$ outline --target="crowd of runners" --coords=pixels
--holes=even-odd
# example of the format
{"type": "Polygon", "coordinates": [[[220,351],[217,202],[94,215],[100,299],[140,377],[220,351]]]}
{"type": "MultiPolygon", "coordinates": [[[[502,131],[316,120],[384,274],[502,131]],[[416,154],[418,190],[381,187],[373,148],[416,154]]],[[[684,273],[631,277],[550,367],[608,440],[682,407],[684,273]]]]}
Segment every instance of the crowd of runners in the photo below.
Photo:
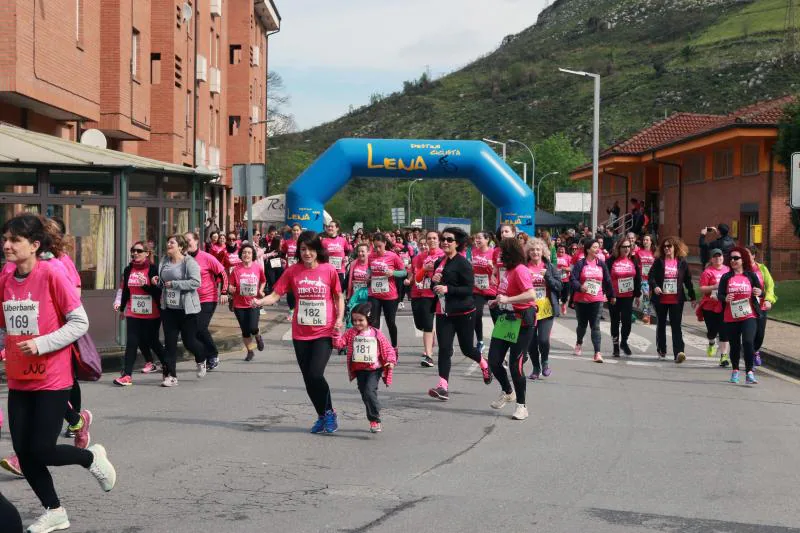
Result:
{"type": "MultiPolygon", "coordinates": [[[[561,235],[528,235],[505,223],[495,233],[482,231],[469,236],[462,228],[343,234],[335,220],[319,235],[297,225],[254,232],[252,239],[238,231],[176,234],[167,237],[164,257],[157,257],[152,242],[133,242],[113,307],[124,317],[127,334],[123,368],[114,385],[132,387],[138,352],[145,358],[141,374],[160,374],[162,387],[178,386],[177,340],[194,356],[198,379],[220,367],[219,353],[208,327],[218,305],[229,308],[239,323],[246,362],[265,350],[259,324],[262,309],[286,297],[294,352],[316,416],[311,433],[336,433],[338,422],[325,372],[334,348],[346,357],[347,372],[362,396],[371,432],[382,431],[378,383],[391,384],[401,351],[398,340],[397,311],[409,300],[415,328],[422,332],[423,352],[415,355],[423,368],[438,367],[427,395],[442,402],[449,399],[455,340],[462,354],[475,362],[487,386],[496,379],[500,395],[489,405],[496,410],[514,403],[513,420],[527,419],[526,382],[547,378],[554,372],[549,360],[551,331],[557,319],[574,311],[577,321],[574,355],[580,358],[588,330],[593,361],[604,363],[600,323],[607,305],[611,323],[611,357],[630,356],[629,335],[637,312],[647,324],[653,315],[657,320],[655,357],[666,359],[669,323],[673,361],[679,365],[686,360],[682,329],[683,311],[687,300],[707,326],[709,358],[719,353],[719,366],[731,367],[730,382],[738,384],[743,356],[746,383],[755,384],[767,313],[776,300],[771,275],[754,250],[734,245],[723,226],[704,229],[699,242],[704,264],[697,296],[687,258],[687,245],[675,236],[657,240],[646,234],[571,230],[561,235]],[[722,238],[706,244],[707,231],[717,232],[722,238]],[[484,337],[484,322],[492,320],[491,334],[484,337]],[[381,321],[385,322],[388,337],[381,332],[381,321]]],[[[81,302],[80,278],[64,246],[63,223],[36,215],[21,213],[3,226],[5,265],[0,280],[0,336],[8,388],[8,418],[14,454],[3,458],[0,467],[26,479],[46,511],[26,531],[37,533],[66,529],[70,524],[47,467],[81,464],[107,492],[113,488],[117,475],[102,445],[91,443],[92,412],[83,408],[75,366],[82,356],[73,346],[88,330],[88,319],[81,302]],[[64,420],[74,445],[57,444],[64,420]]],[[[18,513],[0,494],[0,533],[22,531],[18,513]]]]}

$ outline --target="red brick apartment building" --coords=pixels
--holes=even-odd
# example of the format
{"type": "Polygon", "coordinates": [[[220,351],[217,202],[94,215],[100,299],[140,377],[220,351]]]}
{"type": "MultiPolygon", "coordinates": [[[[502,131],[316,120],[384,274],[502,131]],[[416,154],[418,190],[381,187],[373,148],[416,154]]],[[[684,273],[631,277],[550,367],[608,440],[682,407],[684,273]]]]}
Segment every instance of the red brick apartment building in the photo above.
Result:
{"type": "MultiPolygon", "coordinates": [[[[602,214],[617,201],[625,212],[632,197],[645,202],[645,209],[659,236],[678,235],[689,245],[691,255],[699,256],[698,239],[701,228],[724,222],[730,226],[732,236],[743,245],[758,244],[776,280],[800,278],[800,239],[794,236],[789,205],[789,189],[786,169],[778,163],[772,149],[778,137],[777,125],[783,115],[783,108],[794,99],[789,96],[755,104],[724,115],[677,113],[606,149],[600,156],[599,208],[602,214]]],[[[572,179],[591,179],[592,169],[590,163],[571,172],[572,179]]]]}

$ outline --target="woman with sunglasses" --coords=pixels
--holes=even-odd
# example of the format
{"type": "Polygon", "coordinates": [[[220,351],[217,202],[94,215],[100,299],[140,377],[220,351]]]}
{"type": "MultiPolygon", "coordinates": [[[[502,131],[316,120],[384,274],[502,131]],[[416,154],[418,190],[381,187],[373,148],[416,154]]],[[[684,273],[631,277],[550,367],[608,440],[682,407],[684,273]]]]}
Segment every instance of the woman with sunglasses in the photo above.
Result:
{"type": "Polygon", "coordinates": [[[473,292],[476,310],[475,317],[475,333],[479,352],[483,353],[485,347],[483,339],[483,317],[485,305],[496,297],[497,284],[492,274],[493,270],[492,257],[493,251],[489,246],[489,233],[481,231],[474,235],[474,245],[471,251],[471,258],[474,281],[473,292]]]}
{"type": "Polygon", "coordinates": [[[611,333],[613,345],[613,357],[620,357],[620,348],[629,357],[632,353],[627,342],[632,328],[632,311],[634,299],[641,297],[641,272],[637,263],[633,260],[631,255],[632,241],[626,238],[620,238],[615,245],[614,253],[608,264],[612,285],[615,290],[615,303],[609,304],[611,319],[611,333]],[[620,337],[620,322],[622,327],[620,337]]]}
{"type": "Polygon", "coordinates": [[[753,371],[754,355],[754,342],[758,327],[757,323],[761,307],[759,301],[763,291],[760,280],[754,271],[748,250],[743,247],[735,247],[730,251],[729,264],[730,270],[720,278],[717,297],[723,306],[724,321],[730,343],[732,372],[729,382],[739,384],[740,357],[743,351],[745,362],[746,384],[758,384],[753,371]]]}
{"type": "Polygon", "coordinates": [[[720,278],[730,270],[724,263],[724,258],[722,250],[716,248],[710,251],[710,260],[708,266],[701,274],[699,282],[699,289],[702,296],[699,306],[706,326],[708,343],[707,352],[707,357],[715,357],[717,350],[716,340],[719,336],[720,366],[727,367],[730,363],[728,352],[729,348],[727,329],[724,325],[724,319],[722,302],[717,299],[717,294],[720,278]]]}
{"type": "Polygon", "coordinates": [[[141,349],[146,362],[142,373],[150,373],[157,370],[151,354],[151,349],[156,355],[162,365],[165,359],[165,351],[159,339],[159,331],[161,323],[160,307],[161,289],[150,281],[158,275],[158,268],[147,259],[147,247],[142,241],[136,241],[130,249],[131,261],[124,270],[121,279],[122,289],[120,302],[114,304],[114,311],[122,311],[125,318],[127,335],[122,375],[113,381],[118,386],[133,386],[132,375],[138,349],[141,349]]]}
{"type": "MultiPolygon", "coordinates": [[[[635,250],[634,255],[640,269],[642,278],[641,293],[641,297],[637,305],[642,310],[642,320],[644,324],[649,324],[652,310],[651,306],[649,278],[649,273],[655,260],[653,239],[649,234],[645,234],[642,238],[642,245],[635,250]]],[[[628,240],[633,243],[636,239],[631,237],[632,233],[628,233],[628,240]]]]}
{"type": "Polygon", "coordinates": [[[381,313],[385,317],[392,345],[397,351],[398,339],[396,321],[396,314],[398,306],[398,296],[395,278],[402,278],[406,277],[405,265],[398,255],[388,249],[389,240],[385,234],[379,232],[374,234],[373,239],[374,250],[369,256],[370,284],[368,290],[369,300],[373,308],[372,317],[376,328],[380,328],[381,313]]]}
{"type": "Polygon", "coordinates": [[[666,340],[666,325],[668,316],[670,323],[674,360],[678,365],[686,360],[685,347],[682,332],[682,321],[684,304],[688,293],[692,308],[696,308],[695,293],[689,267],[685,259],[688,253],[688,249],[681,239],[670,235],[663,240],[657,252],[653,265],[649,272],[649,284],[651,291],[651,299],[656,310],[657,322],[656,341],[659,358],[665,358],[667,349],[666,340]]]}
{"type": "Polygon", "coordinates": [[[573,267],[570,278],[578,323],[576,331],[577,339],[574,351],[575,356],[582,356],[582,346],[587,327],[591,327],[591,338],[594,350],[593,361],[599,363],[603,363],[601,351],[601,334],[599,325],[603,302],[607,299],[612,306],[615,302],[615,291],[612,285],[609,271],[605,263],[598,258],[599,244],[594,239],[584,239],[583,250],[585,255],[573,267]]]}
{"type": "Polygon", "coordinates": [[[551,375],[549,364],[550,340],[554,319],[559,316],[558,297],[562,288],[562,283],[557,269],[550,261],[549,250],[544,240],[538,238],[534,238],[529,241],[526,251],[527,259],[527,266],[531,273],[531,279],[536,295],[536,324],[533,328],[533,333],[527,350],[530,355],[533,365],[532,373],[528,377],[532,380],[537,380],[542,376],[547,377],[551,375]]]}
{"type": "Polygon", "coordinates": [[[420,253],[412,259],[411,270],[406,281],[411,286],[411,304],[414,323],[416,329],[423,332],[423,352],[420,362],[420,366],[429,368],[434,366],[433,354],[435,303],[436,297],[432,290],[432,278],[435,262],[445,254],[440,247],[439,233],[435,231],[427,231],[425,240],[420,242],[420,253]]]}

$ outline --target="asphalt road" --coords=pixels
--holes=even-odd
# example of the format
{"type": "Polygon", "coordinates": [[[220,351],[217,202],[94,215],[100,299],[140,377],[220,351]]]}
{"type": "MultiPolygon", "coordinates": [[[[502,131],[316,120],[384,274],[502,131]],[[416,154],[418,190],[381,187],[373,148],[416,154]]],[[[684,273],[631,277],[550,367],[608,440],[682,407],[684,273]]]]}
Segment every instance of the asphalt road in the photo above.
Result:
{"type": "MultiPolygon", "coordinates": [[[[111,375],[84,387],[84,404],[95,412],[92,439],[105,445],[118,472],[117,487],[104,495],[92,477],[78,466],[51,469],[74,532],[443,532],[499,531],[594,532],[800,532],[800,397],[797,383],[762,372],[758,386],[728,384],[729,373],[703,354],[704,338],[687,335],[689,361],[680,366],[655,358],[654,327],[636,324],[631,342],[634,357],[611,360],[607,320],[604,324],[605,365],[571,355],[575,323],[572,317],[560,319],[553,333],[552,377],[528,384],[530,418],[523,422],[510,420],[513,405],[496,412],[488,406],[500,391],[496,383],[485,387],[474,363],[460,356],[454,359],[449,403],[429,399],[425,391],[436,384],[436,370],[418,367],[421,339],[413,331],[410,315],[400,315],[401,359],[392,388],[380,388],[385,431],[371,435],[355,384],[348,383],[342,357],[333,354],[328,372],[341,429],[330,437],[307,433],[315,417],[304,390],[287,334],[288,324],[271,330],[266,351],[247,364],[242,353],[228,353],[219,369],[198,381],[189,362],[180,365],[178,388],[161,389],[158,377],[137,375],[134,387],[114,388],[111,375]]],[[[42,511],[26,482],[0,473],[0,491],[18,506],[27,525],[42,511]]],[[[0,454],[11,451],[10,439],[3,437],[0,454]]]]}

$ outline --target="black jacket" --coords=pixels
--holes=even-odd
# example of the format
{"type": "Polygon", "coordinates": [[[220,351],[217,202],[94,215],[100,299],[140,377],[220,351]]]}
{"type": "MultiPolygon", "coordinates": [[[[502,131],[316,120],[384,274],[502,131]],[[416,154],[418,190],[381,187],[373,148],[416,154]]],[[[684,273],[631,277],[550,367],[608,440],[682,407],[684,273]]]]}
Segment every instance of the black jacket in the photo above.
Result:
{"type": "MultiPolygon", "coordinates": [[[[732,270],[722,276],[719,283],[717,296],[719,301],[723,306],[723,313],[725,306],[730,304],[726,301],[727,293],[727,289],[729,281],[735,274],[732,270]]],[[[742,272],[749,280],[753,288],[758,288],[764,290],[758,277],[755,272],[749,271],[742,272]]],[[[757,317],[762,315],[761,307],[757,297],[751,295],[750,299],[751,307],[756,313],[757,317]]]]}
{"type": "MultiPolygon", "coordinates": [[[[686,296],[684,292],[680,287],[684,286],[688,294],[691,301],[695,301],[696,298],[690,270],[688,264],[684,258],[678,259],[678,299],[679,303],[685,302],[686,296]]],[[[663,258],[656,257],[648,275],[650,295],[650,300],[657,304],[660,298],[655,292],[656,287],[663,289],[664,273],[665,264],[663,258]]]]}
{"type": "MultiPolygon", "coordinates": [[[[432,288],[438,285],[444,285],[448,288],[445,298],[445,314],[455,313],[460,314],[475,309],[473,294],[474,282],[474,276],[471,263],[460,254],[456,254],[452,259],[448,259],[443,268],[441,281],[432,283],[432,288]]],[[[448,257],[444,256],[434,263],[434,271],[448,257]]]]}
{"type": "Polygon", "coordinates": [[[730,252],[736,245],[734,239],[727,234],[709,243],[705,243],[705,235],[701,234],[699,238],[699,245],[701,262],[704,267],[710,260],[710,250],[717,248],[719,248],[723,253],[726,263],[729,261],[730,252]]]}
{"type": "MultiPolygon", "coordinates": [[[[639,262],[635,256],[628,257],[634,265],[635,269],[633,298],[637,298],[641,297],[641,266],[639,262]]],[[[619,258],[613,257],[608,261],[607,265],[610,273],[613,269],[613,265],[619,258]]]]}
{"type": "MultiPolygon", "coordinates": [[[[154,301],[153,304],[155,309],[160,309],[160,298],[162,291],[157,285],[152,285],[151,281],[153,277],[158,275],[158,268],[154,263],[150,263],[147,277],[148,279],[148,284],[143,287],[143,290],[152,296],[154,301]]],[[[127,303],[130,299],[130,290],[128,286],[128,281],[132,267],[130,264],[124,268],[122,279],[122,291],[120,303],[120,312],[124,313],[127,303]]]]}
{"type": "MultiPolygon", "coordinates": [[[[580,280],[581,273],[586,263],[586,257],[582,258],[573,266],[570,278],[570,282],[573,293],[577,293],[581,292],[582,284],[580,280]]],[[[608,267],[604,261],[598,259],[598,263],[601,267],[603,271],[603,280],[602,285],[604,294],[607,299],[615,298],[615,291],[611,282],[610,272],[608,267]]]]}

